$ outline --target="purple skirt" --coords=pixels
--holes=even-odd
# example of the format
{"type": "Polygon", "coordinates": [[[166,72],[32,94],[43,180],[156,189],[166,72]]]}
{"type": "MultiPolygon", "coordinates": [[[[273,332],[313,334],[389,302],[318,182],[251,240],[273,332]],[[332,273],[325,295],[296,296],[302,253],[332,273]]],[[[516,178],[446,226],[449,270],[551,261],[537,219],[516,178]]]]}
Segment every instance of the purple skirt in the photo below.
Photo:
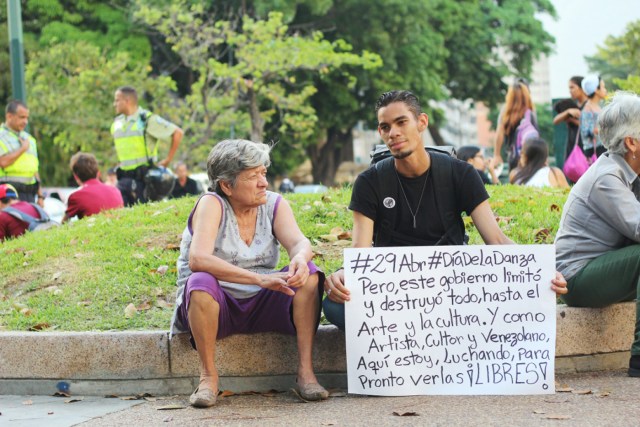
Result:
{"type": "MultiPolygon", "coordinates": [[[[183,325],[190,330],[188,318],[188,311],[191,291],[203,291],[210,295],[220,306],[217,339],[221,339],[234,334],[245,333],[276,332],[295,336],[296,332],[293,320],[293,297],[280,292],[262,289],[255,295],[249,298],[241,299],[236,299],[225,291],[214,276],[205,272],[195,272],[189,277],[185,286],[183,301],[179,309],[178,314],[183,325]]],[[[316,321],[316,329],[320,320],[320,308],[324,286],[324,274],[313,262],[308,263],[310,275],[318,273],[319,277],[318,284],[318,317],[316,321]]],[[[288,271],[288,265],[279,271],[283,272],[288,271]]],[[[192,346],[196,348],[193,337],[191,337],[192,346]]],[[[296,288],[291,288],[296,292],[296,288]]]]}

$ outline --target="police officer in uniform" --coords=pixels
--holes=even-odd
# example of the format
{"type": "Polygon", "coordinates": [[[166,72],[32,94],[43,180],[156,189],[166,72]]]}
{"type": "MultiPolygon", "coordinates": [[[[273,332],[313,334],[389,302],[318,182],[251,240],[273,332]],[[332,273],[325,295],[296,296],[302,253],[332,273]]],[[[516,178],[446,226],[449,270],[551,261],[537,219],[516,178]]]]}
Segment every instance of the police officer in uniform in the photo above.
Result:
{"type": "Polygon", "coordinates": [[[116,89],[114,100],[114,106],[117,116],[112,124],[111,129],[119,162],[118,173],[118,187],[122,194],[125,205],[130,206],[138,202],[143,203],[147,201],[144,192],[144,177],[150,165],[153,164],[166,167],[172,160],[183,137],[183,131],[176,125],[140,107],[136,90],[128,85],[116,89]],[[171,143],[167,158],[157,162],[158,142],[160,141],[171,143]]]}
{"type": "Polygon", "coordinates": [[[38,195],[38,204],[44,207],[44,199],[40,188],[38,170],[39,164],[36,139],[24,130],[28,124],[29,110],[24,102],[17,100],[13,100],[6,106],[5,122],[0,127],[0,184],[6,183],[11,185],[18,191],[19,199],[28,202],[35,203],[38,195]]]}

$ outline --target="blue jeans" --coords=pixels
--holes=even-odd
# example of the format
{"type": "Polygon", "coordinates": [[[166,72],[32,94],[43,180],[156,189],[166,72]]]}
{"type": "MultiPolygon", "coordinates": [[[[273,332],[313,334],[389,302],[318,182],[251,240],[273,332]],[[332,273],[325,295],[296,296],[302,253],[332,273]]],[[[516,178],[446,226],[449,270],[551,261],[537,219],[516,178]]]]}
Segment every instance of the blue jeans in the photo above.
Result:
{"type": "Polygon", "coordinates": [[[333,324],[343,331],[345,330],[345,317],[344,304],[337,303],[325,298],[322,304],[323,309],[326,319],[333,324]]]}

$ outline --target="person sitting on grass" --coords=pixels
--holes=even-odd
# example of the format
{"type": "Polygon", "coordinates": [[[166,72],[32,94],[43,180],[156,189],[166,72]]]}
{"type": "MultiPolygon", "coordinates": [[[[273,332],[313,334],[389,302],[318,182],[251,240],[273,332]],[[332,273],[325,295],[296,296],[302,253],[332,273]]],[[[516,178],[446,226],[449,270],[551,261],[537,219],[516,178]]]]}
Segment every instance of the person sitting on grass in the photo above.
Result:
{"type": "Polygon", "coordinates": [[[29,223],[20,219],[15,216],[3,211],[5,209],[10,207],[36,219],[42,218],[40,213],[34,205],[28,202],[24,201],[18,199],[18,193],[14,187],[10,184],[0,184],[0,243],[9,238],[14,238],[25,234],[29,227],[29,223]]]}
{"type": "Polygon", "coordinates": [[[298,347],[298,369],[296,382],[300,395],[307,400],[320,400],[328,398],[328,392],[319,384],[313,371],[312,354],[313,341],[319,322],[324,275],[312,262],[311,244],[299,229],[290,206],[279,194],[268,191],[267,168],[270,164],[268,145],[244,140],[225,140],[215,145],[207,159],[207,170],[211,188],[216,190],[200,197],[190,215],[182,237],[181,252],[178,261],[178,288],[171,333],[189,332],[200,359],[200,383],[189,399],[193,407],[208,407],[215,404],[219,388],[219,379],[215,364],[216,341],[237,333],[278,332],[296,336],[298,347]],[[281,245],[285,247],[290,259],[289,265],[275,272],[281,245]]]}
{"type": "Polygon", "coordinates": [[[76,216],[80,219],[100,212],[104,210],[120,208],[124,206],[123,199],[120,191],[115,187],[102,183],[99,179],[100,174],[98,164],[94,155],[89,153],[78,152],[71,158],[70,163],[74,178],[81,188],[70,195],[68,199],[66,212],[62,220],[63,224],[76,216]]]}
{"type": "Polygon", "coordinates": [[[493,158],[485,159],[483,151],[480,147],[471,145],[460,147],[457,151],[457,158],[462,161],[467,162],[475,168],[484,184],[499,184],[499,181],[493,166],[493,158]]]}
{"type": "MultiPolygon", "coordinates": [[[[428,128],[428,117],[422,110],[418,99],[412,92],[395,90],[382,94],[376,104],[379,134],[393,156],[383,160],[363,172],[357,177],[353,187],[349,209],[353,211],[353,221],[352,246],[357,248],[407,246],[463,245],[465,241],[465,229],[461,215],[464,211],[470,216],[485,244],[514,244],[498,226],[488,201],[489,196],[477,173],[471,165],[443,154],[428,152],[423,148],[422,135],[428,128]],[[445,225],[437,208],[437,202],[451,206],[451,225],[445,225]],[[391,197],[385,197],[380,182],[391,179],[395,203],[387,203],[391,197]],[[434,184],[434,176],[438,170],[443,171],[450,188],[434,184]],[[388,218],[393,211],[393,221],[388,218]]],[[[327,277],[325,283],[326,297],[322,303],[326,319],[341,329],[345,329],[345,302],[350,300],[350,292],[344,281],[344,270],[340,269],[327,277]]],[[[551,289],[558,294],[566,293],[566,280],[557,272],[551,283],[551,289]]]]}
{"type": "Polygon", "coordinates": [[[568,188],[569,185],[563,172],[558,168],[548,166],[548,147],[546,141],[541,138],[534,138],[526,140],[523,146],[518,166],[510,172],[510,183],[514,184],[540,188],[545,187],[568,188]]]}

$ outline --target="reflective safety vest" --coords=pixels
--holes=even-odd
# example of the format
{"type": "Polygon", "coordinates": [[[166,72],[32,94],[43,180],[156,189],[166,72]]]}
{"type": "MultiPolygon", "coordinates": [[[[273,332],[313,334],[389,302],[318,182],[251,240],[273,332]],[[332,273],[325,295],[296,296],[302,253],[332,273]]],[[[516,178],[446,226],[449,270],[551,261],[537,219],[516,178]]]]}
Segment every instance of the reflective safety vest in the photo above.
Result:
{"type": "Polygon", "coordinates": [[[157,143],[153,153],[149,152],[146,146],[145,134],[146,123],[153,114],[140,108],[134,115],[127,117],[123,114],[116,117],[111,127],[111,133],[114,139],[115,147],[119,163],[119,167],[123,170],[132,170],[143,165],[148,165],[149,161],[157,162],[157,143]]]}
{"type": "MultiPolygon", "coordinates": [[[[16,182],[24,184],[34,184],[36,181],[36,175],[38,172],[39,164],[36,141],[34,137],[24,131],[20,131],[19,137],[28,139],[30,143],[30,148],[17,158],[14,163],[4,168],[0,168],[0,182],[16,182]]],[[[0,156],[14,152],[20,149],[21,143],[16,133],[3,124],[0,128],[0,156]]]]}

